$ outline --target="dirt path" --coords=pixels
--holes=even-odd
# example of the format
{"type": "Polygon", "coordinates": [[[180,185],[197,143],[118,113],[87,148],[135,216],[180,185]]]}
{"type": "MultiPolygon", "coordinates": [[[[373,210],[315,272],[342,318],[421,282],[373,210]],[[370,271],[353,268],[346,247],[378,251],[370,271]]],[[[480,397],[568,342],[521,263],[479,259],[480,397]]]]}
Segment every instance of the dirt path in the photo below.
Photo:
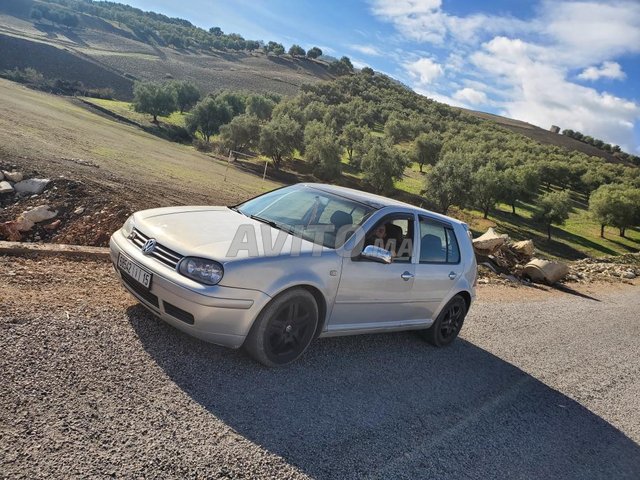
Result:
{"type": "Polygon", "coordinates": [[[9,478],[131,477],[198,478],[502,478],[637,478],[640,471],[640,366],[636,357],[640,347],[640,297],[637,286],[589,286],[589,298],[525,288],[482,287],[460,338],[451,348],[434,349],[410,332],[317,340],[302,360],[285,369],[265,370],[243,354],[196,341],[152,317],[117,285],[110,264],[54,258],[40,260],[0,257],[0,374],[4,380],[0,406],[0,473],[9,478]]]}

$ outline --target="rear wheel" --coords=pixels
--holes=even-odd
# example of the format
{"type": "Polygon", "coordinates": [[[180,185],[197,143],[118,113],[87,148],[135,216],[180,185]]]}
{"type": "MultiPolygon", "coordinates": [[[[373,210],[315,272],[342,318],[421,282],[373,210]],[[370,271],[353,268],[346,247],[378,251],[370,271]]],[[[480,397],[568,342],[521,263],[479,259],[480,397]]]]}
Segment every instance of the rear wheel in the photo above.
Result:
{"type": "Polygon", "coordinates": [[[255,359],[264,365],[272,367],[291,363],[301,356],[312,340],[318,324],[318,306],[312,294],[303,288],[297,288],[288,291],[275,298],[260,314],[247,337],[244,346],[247,352],[255,359]]]}
{"type": "Polygon", "coordinates": [[[456,295],[450,301],[442,310],[433,324],[430,328],[422,332],[423,337],[432,345],[440,347],[448,345],[453,342],[458,335],[463,325],[467,310],[466,302],[460,295],[456,295]]]}

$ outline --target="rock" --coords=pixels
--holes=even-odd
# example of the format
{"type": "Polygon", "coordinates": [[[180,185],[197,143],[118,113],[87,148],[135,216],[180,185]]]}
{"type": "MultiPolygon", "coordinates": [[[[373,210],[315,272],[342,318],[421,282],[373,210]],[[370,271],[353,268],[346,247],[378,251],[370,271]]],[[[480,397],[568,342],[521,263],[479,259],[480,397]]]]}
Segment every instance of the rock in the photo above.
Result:
{"type": "Polygon", "coordinates": [[[21,216],[23,218],[34,223],[37,223],[57,217],[58,211],[51,211],[49,205],[43,205],[34,208],[28,211],[23,212],[21,216]]]}
{"type": "Polygon", "coordinates": [[[4,175],[2,171],[0,171],[0,181],[4,180],[4,175]]]}
{"type": "Polygon", "coordinates": [[[13,193],[14,189],[8,181],[0,181],[0,194],[9,193],[13,193]]]}
{"type": "Polygon", "coordinates": [[[569,272],[569,268],[566,264],[539,259],[535,259],[525,265],[523,272],[523,274],[529,278],[534,282],[539,283],[544,283],[551,285],[565,277],[569,272]]]}
{"type": "Polygon", "coordinates": [[[44,226],[44,229],[49,231],[53,231],[57,229],[60,225],[61,224],[61,220],[59,219],[57,220],[44,226]]]}
{"type": "Polygon", "coordinates": [[[523,240],[525,241],[516,242],[510,245],[510,248],[520,254],[529,257],[533,256],[535,248],[532,240],[523,240]]]}
{"type": "Polygon", "coordinates": [[[22,181],[24,177],[22,173],[21,172],[11,171],[12,172],[7,171],[3,171],[4,176],[6,180],[17,183],[18,182],[22,181]]]}
{"type": "Polygon", "coordinates": [[[13,221],[8,221],[0,225],[0,238],[10,241],[21,241],[22,237],[17,227],[17,222],[13,221]]]}
{"type": "Polygon", "coordinates": [[[34,222],[23,217],[24,216],[19,216],[14,222],[17,230],[23,232],[24,232],[28,231],[32,229],[35,223],[36,222],[34,222]]]}
{"type": "Polygon", "coordinates": [[[628,271],[623,272],[621,276],[625,279],[634,279],[638,276],[632,271],[628,270],[628,271]]]}
{"type": "Polygon", "coordinates": [[[38,194],[42,193],[46,187],[50,183],[50,179],[36,179],[34,178],[21,181],[15,184],[14,187],[17,192],[23,193],[38,194]]]}
{"type": "Polygon", "coordinates": [[[72,212],[77,215],[81,215],[83,212],[84,214],[85,208],[81,206],[77,208],[72,212]]]}
{"type": "Polygon", "coordinates": [[[573,274],[570,274],[565,277],[565,280],[570,281],[578,282],[577,281],[579,280],[578,276],[573,274]]]}
{"type": "Polygon", "coordinates": [[[497,234],[491,226],[484,234],[477,238],[473,240],[473,246],[476,251],[479,251],[485,254],[492,253],[508,241],[509,237],[505,234],[501,235],[497,234]]]}
{"type": "Polygon", "coordinates": [[[485,278],[483,278],[478,280],[478,284],[489,284],[489,280],[485,278]]]}

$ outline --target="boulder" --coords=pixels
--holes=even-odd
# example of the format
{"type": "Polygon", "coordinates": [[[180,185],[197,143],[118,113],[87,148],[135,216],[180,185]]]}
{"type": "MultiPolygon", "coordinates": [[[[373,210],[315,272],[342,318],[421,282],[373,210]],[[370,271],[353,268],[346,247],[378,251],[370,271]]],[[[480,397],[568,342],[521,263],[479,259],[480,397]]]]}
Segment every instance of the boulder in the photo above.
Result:
{"type": "Polygon", "coordinates": [[[490,227],[484,234],[477,238],[473,240],[473,246],[475,250],[486,254],[488,253],[492,253],[506,243],[509,239],[508,235],[504,234],[500,235],[495,232],[494,228],[490,227]]]}
{"type": "Polygon", "coordinates": [[[536,283],[544,283],[551,285],[562,279],[569,274],[569,268],[565,263],[555,262],[539,259],[535,259],[526,264],[523,270],[523,275],[529,278],[536,283]]]}
{"type": "Polygon", "coordinates": [[[46,187],[51,181],[48,179],[38,179],[37,178],[24,180],[19,182],[14,185],[16,192],[22,193],[39,194],[43,192],[46,187]]]}
{"type": "Polygon", "coordinates": [[[13,193],[14,189],[8,181],[0,181],[0,194],[9,193],[13,193]]]}
{"type": "Polygon", "coordinates": [[[526,240],[522,241],[516,242],[510,245],[510,248],[519,254],[524,256],[529,257],[533,256],[535,248],[532,240],[526,240]]]}
{"type": "Polygon", "coordinates": [[[624,272],[623,272],[621,276],[625,279],[635,279],[637,275],[633,271],[629,270],[624,272]]]}
{"type": "Polygon", "coordinates": [[[12,172],[7,171],[3,171],[4,176],[6,180],[16,183],[22,181],[24,177],[22,173],[21,172],[11,171],[12,172]]]}
{"type": "Polygon", "coordinates": [[[49,205],[43,205],[34,208],[30,210],[23,212],[19,218],[24,218],[24,219],[33,223],[37,223],[57,217],[58,211],[51,211],[49,205]]]}
{"type": "Polygon", "coordinates": [[[36,223],[32,221],[23,217],[24,216],[19,216],[16,220],[11,223],[13,223],[16,230],[21,232],[25,232],[31,230],[35,224],[36,223]]]}

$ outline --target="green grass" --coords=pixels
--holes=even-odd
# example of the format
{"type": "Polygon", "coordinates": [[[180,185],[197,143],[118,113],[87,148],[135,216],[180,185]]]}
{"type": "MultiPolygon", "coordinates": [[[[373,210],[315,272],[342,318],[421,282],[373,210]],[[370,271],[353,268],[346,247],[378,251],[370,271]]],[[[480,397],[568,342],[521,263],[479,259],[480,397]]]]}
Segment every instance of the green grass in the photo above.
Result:
{"type": "MultiPolygon", "coordinates": [[[[140,113],[134,111],[131,103],[123,101],[91,98],[84,98],[85,101],[99,106],[130,120],[143,125],[152,125],[152,116],[140,113]]],[[[168,116],[158,116],[159,122],[181,127],[185,127],[186,113],[175,112],[168,116]]]]}

